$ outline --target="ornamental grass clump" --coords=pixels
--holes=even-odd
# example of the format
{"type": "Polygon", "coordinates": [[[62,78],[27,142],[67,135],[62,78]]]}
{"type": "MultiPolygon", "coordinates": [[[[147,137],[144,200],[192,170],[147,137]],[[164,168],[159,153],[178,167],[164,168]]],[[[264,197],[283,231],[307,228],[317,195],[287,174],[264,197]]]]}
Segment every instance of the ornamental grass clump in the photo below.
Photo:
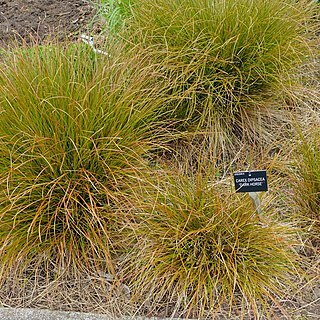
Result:
{"type": "Polygon", "coordinates": [[[312,19],[315,5],[309,1],[249,0],[226,1],[222,0],[141,0],[138,4],[133,3],[130,9],[133,18],[126,21],[128,26],[125,30],[125,36],[137,45],[146,49],[155,61],[159,61],[163,66],[163,72],[172,82],[172,95],[175,99],[171,106],[171,117],[187,120],[188,130],[208,129],[227,139],[230,135],[252,137],[264,130],[262,117],[268,118],[276,111],[275,102],[286,90],[293,80],[292,76],[298,67],[312,56],[312,37],[317,26],[317,19],[312,19]]]}
{"type": "Polygon", "coordinates": [[[256,314],[262,312],[261,308],[267,310],[268,304],[281,296],[281,289],[291,285],[290,278],[295,271],[296,256],[292,246],[292,232],[290,227],[277,222],[272,208],[263,208],[263,218],[258,216],[248,195],[231,193],[229,183],[221,182],[210,182],[208,176],[198,174],[192,177],[161,174],[158,182],[150,180],[150,185],[140,186],[140,203],[136,205],[138,224],[132,224],[131,239],[136,242],[131,252],[123,262],[124,270],[136,299],[144,302],[147,309],[157,312],[166,312],[166,316],[195,316],[213,315],[227,306],[234,312],[238,307],[256,314]]]}
{"type": "Polygon", "coordinates": [[[124,207],[131,203],[126,194],[129,186],[137,171],[145,165],[143,157],[152,145],[150,138],[153,124],[153,108],[156,104],[152,90],[157,90],[155,85],[149,91],[150,72],[133,58],[125,63],[120,59],[95,55],[89,47],[79,44],[49,44],[28,49],[17,49],[7,54],[1,62],[0,71],[0,269],[0,277],[13,266],[21,270],[31,265],[47,264],[55,265],[55,272],[73,267],[114,273],[112,258],[117,249],[119,230],[127,219],[124,207]]]}
{"type": "Polygon", "coordinates": [[[300,128],[296,143],[296,149],[294,155],[293,165],[290,176],[291,180],[292,194],[290,195],[293,201],[292,205],[295,207],[297,214],[297,220],[304,231],[304,237],[310,240],[315,247],[320,248],[320,240],[319,236],[320,232],[320,128],[320,117],[315,117],[314,121],[309,124],[308,129],[302,132],[300,128]]]}

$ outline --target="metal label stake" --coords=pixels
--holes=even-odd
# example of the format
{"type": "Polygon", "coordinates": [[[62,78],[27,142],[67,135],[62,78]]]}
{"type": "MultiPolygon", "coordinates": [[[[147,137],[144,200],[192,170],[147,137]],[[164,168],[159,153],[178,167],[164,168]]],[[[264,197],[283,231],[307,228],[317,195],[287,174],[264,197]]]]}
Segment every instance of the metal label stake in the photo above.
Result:
{"type": "Polygon", "coordinates": [[[261,214],[261,202],[259,196],[257,192],[249,192],[249,195],[253,201],[256,211],[259,214],[261,214]]]}

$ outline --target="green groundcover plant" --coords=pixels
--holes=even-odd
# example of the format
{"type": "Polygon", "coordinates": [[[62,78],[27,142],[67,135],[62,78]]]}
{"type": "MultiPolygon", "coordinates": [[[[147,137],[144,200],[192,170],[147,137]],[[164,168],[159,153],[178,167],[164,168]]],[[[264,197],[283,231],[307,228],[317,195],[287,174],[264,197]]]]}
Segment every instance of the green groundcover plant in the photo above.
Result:
{"type": "Polygon", "coordinates": [[[153,108],[157,105],[153,98],[156,86],[147,86],[148,81],[153,81],[148,71],[134,59],[125,62],[102,55],[96,56],[90,48],[80,44],[48,45],[17,49],[6,55],[0,65],[0,269],[3,273],[16,263],[22,268],[29,263],[39,263],[50,260],[57,268],[77,267],[81,269],[89,266],[113,272],[112,256],[117,250],[116,244],[121,226],[127,221],[123,208],[130,203],[126,193],[135,173],[144,166],[143,156],[151,147],[150,139],[153,123],[153,108]]]}
{"type": "Polygon", "coordinates": [[[127,27],[120,34],[140,48],[146,49],[154,61],[157,61],[163,65],[163,72],[171,81],[173,102],[169,110],[173,118],[187,120],[188,130],[194,130],[200,128],[209,129],[221,136],[253,137],[259,133],[263,123],[260,118],[276,112],[275,102],[288,88],[294,80],[293,75],[298,67],[311,56],[312,39],[319,20],[313,19],[315,3],[309,1],[257,0],[238,0],[234,1],[214,0],[143,0],[130,5],[131,19],[126,20],[127,27]]]}
{"type": "Polygon", "coordinates": [[[127,19],[131,18],[131,7],[135,0],[98,0],[98,11],[106,18],[107,31],[115,34],[121,30],[125,25],[127,19]]]}
{"type": "Polygon", "coordinates": [[[145,307],[157,312],[165,310],[166,315],[195,317],[214,314],[227,306],[234,311],[238,306],[243,312],[251,310],[258,316],[261,307],[267,309],[268,303],[275,301],[281,294],[282,289],[292,285],[290,278],[295,271],[296,256],[292,246],[292,229],[274,220],[274,209],[263,207],[264,217],[259,217],[255,211],[250,199],[247,195],[231,193],[229,183],[209,181],[210,175],[206,173],[189,177],[179,174],[158,174],[159,181],[151,177],[149,183],[141,186],[135,198],[141,201],[135,206],[138,221],[129,228],[129,238],[135,243],[131,252],[123,262],[124,272],[130,283],[134,297],[144,303],[145,307]]]}

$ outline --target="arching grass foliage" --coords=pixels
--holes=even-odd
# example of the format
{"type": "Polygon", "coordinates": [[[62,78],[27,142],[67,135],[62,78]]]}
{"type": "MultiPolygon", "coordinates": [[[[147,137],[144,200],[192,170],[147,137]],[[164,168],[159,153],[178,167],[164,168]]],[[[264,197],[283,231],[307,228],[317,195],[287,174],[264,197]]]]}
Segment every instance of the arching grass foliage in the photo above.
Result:
{"type": "Polygon", "coordinates": [[[265,217],[261,218],[255,211],[249,196],[236,194],[230,191],[229,185],[222,181],[218,182],[210,181],[210,174],[196,174],[190,177],[178,174],[170,174],[160,175],[158,182],[154,177],[150,179],[149,183],[139,189],[141,201],[136,205],[138,224],[132,224],[131,238],[135,243],[131,252],[123,262],[125,273],[130,282],[135,298],[156,312],[161,312],[162,309],[173,316],[183,316],[200,317],[206,314],[213,315],[227,306],[233,311],[242,305],[242,311],[251,310],[258,316],[261,305],[266,308],[272,300],[276,301],[282,289],[290,285],[290,277],[295,271],[296,258],[292,245],[292,233],[291,228],[274,220],[273,209],[264,207],[262,211],[265,217]]]}
{"type": "Polygon", "coordinates": [[[126,192],[137,170],[144,166],[143,156],[151,147],[150,139],[153,122],[154,94],[157,86],[147,86],[153,79],[143,65],[134,58],[122,62],[114,52],[113,57],[95,55],[89,47],[80,44],[48,45],[17,49],[6,55],[0,66],[0,271],[5,272],[16,263],[22,268],[31,261],[51,261],[59,267],[76,266],[81,269],[93,265],[98,268],[114,273],[112,258],[117,249],[118,231],[126,220],[124,208],[129,202],[126,192]]]}
{"type": "Polygon", "coordinates": [[[168,113],[173,117],[187,122],[187,128],[193,130],[200,128],[208,129],[226,139],[231,136],[257,138],[264,124],[261,118],[277,111],[276,100],[285,93],[295,79],[293,75],[299,66],[312,57],[314,33],[319,25],[317,19],[312,19],[316,4],[310,1],[250,0],[225,1],[221,0],[142,0],[130,6],[131,19],[126,21],[127,27],[122,35],[132,43],[147,50],[154,61],[158,61],[163,67],[163,72],[171,81],[173,101],[168,113]]]}

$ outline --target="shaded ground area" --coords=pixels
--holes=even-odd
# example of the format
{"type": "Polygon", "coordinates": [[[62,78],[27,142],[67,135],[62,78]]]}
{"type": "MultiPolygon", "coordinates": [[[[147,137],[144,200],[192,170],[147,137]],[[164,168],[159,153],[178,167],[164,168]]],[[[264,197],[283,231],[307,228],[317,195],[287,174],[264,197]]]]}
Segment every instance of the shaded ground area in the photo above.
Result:
{"type": "Polygon", "coordinates": [[[95,10],[91,2],[84,0],[0,0],[0,45],[6,45],[13,39],[24,39],[28,41],[32,38],[38,40],[42,40],[52,34],[71,37],[84,30],[92,20],[95,14],[95,10]]]}

